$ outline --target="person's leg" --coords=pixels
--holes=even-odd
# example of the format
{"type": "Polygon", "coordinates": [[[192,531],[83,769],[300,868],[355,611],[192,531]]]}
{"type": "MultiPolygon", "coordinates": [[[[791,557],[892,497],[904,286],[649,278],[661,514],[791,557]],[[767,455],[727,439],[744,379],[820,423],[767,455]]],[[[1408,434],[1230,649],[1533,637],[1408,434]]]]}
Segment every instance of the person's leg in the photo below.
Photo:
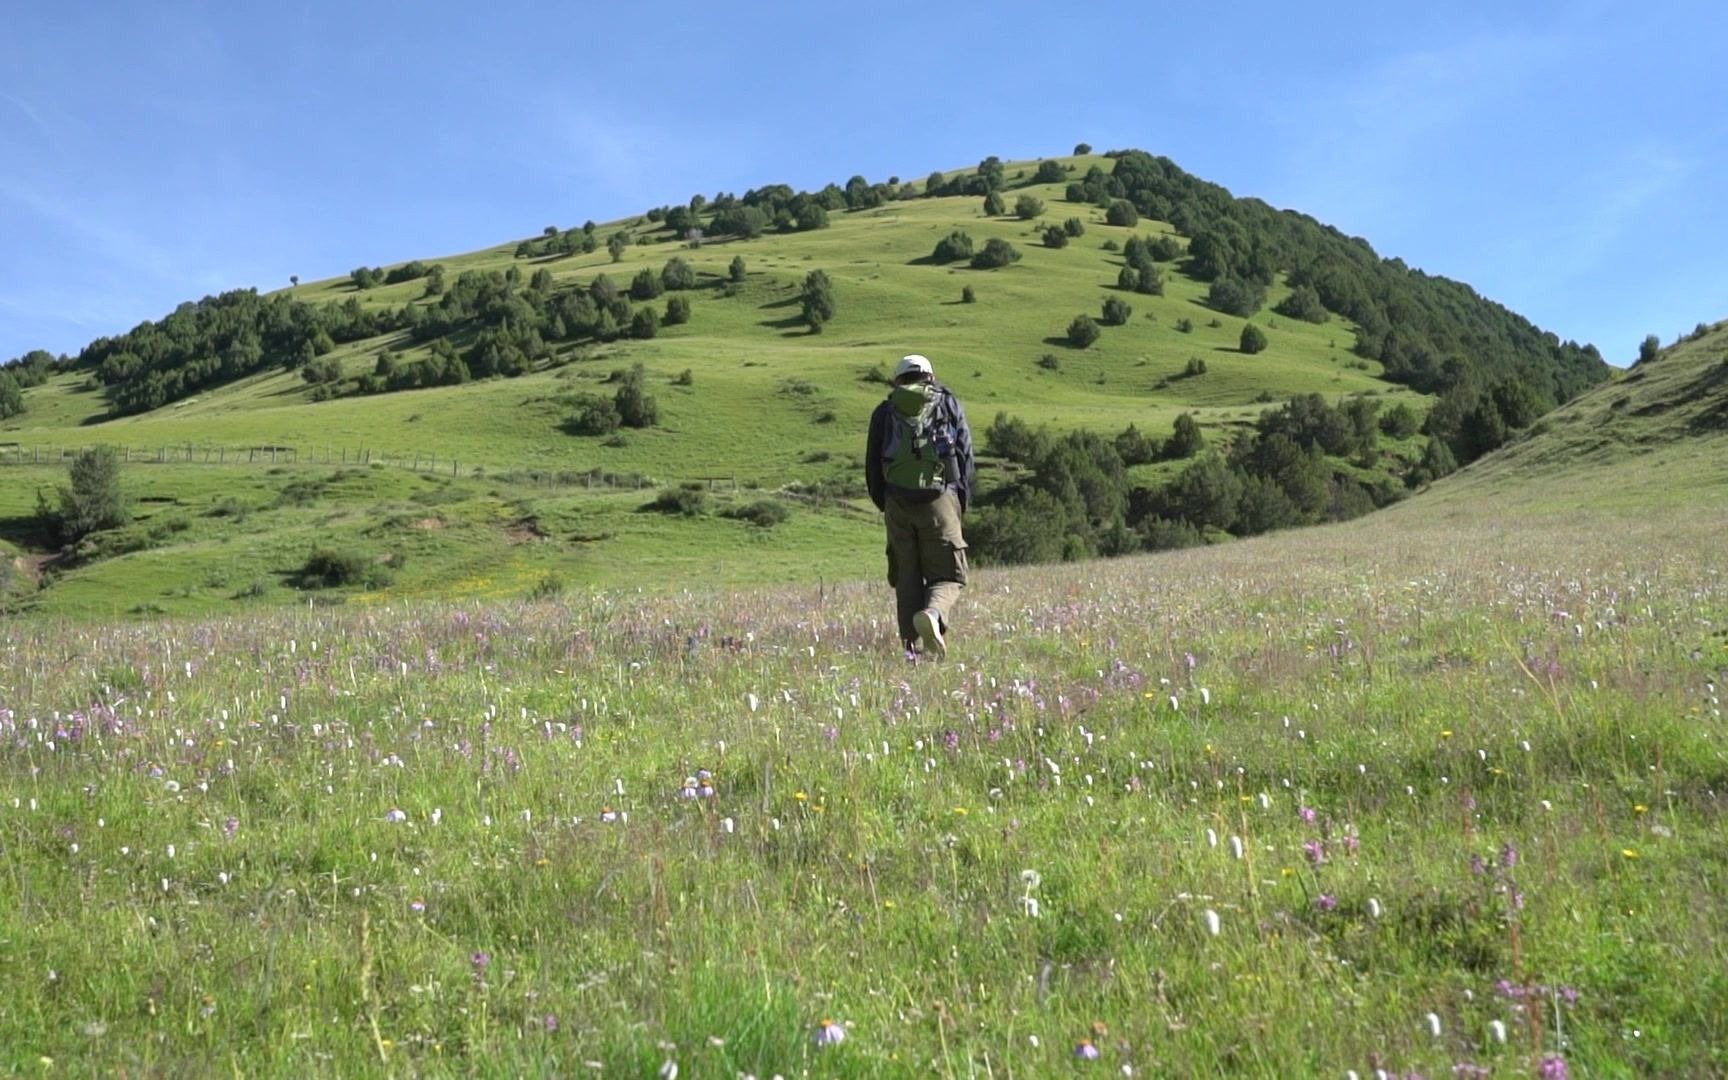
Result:
{"type": "Polygon", "coordinates": [[[915,614],[925,606],[924,588],[917,530],[907,509],[890,497],[885,507],[889,567],[896,593],[898,630],[902,644],[908,647],[919,637],[914,621],[915,614]]]}
{"type": "Polygon", "coordinates": [[[941,628],[946,632],[955,605],[967,581],[968,572],[966,544],[962,530],[961,517],[957,498],[950,491],[919,510],[918,533],[919,566],[924,583],[923,608],[935,612],[941,628]]]}

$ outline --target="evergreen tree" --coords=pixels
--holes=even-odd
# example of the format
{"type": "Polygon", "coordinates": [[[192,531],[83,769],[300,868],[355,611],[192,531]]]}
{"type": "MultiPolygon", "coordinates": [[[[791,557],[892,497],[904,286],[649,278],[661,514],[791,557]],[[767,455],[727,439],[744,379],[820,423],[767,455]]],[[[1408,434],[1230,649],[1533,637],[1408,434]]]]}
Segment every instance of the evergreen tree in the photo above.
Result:
{"type": "Polygon", "coordinates": [[[735,283],[742,283],[745,279],[747,270],[745,261],[742,256],[738,255],[731,260],[728,270],[729,280],[735,283]]]}
{"type": "Polygon", "coordinates": [[[1248,323],[1243,326],[1239,341],[1239,348],[1243,353],[1251,355],[1264,351],[1268,343],[1265,335],[1255,324],[1248,323]]]}
{"type": "Polygon", "coordinates": [[[1000,238],[990,238],[982,249],[973,256],[969,264],[976,269],[992,269],[1006,266],[1020,259],[1022,255],[1009,242],[1000,238]]]}
{"type": "Polygon", "coordinates": [[[1126,324],[1131,316],[1132,312],[1132,307],[1119,297],[1112,296],[1104,300],[1102,310],[1102,320],[1106,325],[1118,326],[1126,324]]]}
{"type": "Polygon", "coordinates": [[[986,196],[983,205],[983,213],[989,217],[996,217],[1004,215],[1006,211],[1005,203],[1000,194],[994,190],[990,190],[986,196]]]}
{"type": "Polygon", "coordinates": [[[82,451],[69,466],[69,484],[58,488],[59,503],[58,528],[63,541],[72,543],[95,531],[117,527],[127,522],[128,514],[121,483],[121,467],[118,453],[113,447],[102,446],[82,451]]]}
{"type": "Polygon", "coordinates": [[[1022,220],[1031,220],[1041,215],[1045,209],[1043,201],[1029,194],[1022,194],[1017,198],[1015,206],[1015,215],[1022,220]]]}
{"type": "Polygon", "coordinates": [[[1139,223],[1139,213],[1132,203],[1124,199],[1115,199],[1109,205],[1106,212],[1106,220],[1109,225],[1132,227],[1139,223]]]}
{"type": "Polygon", "coordinates": [[[1098,324],[1089,316],[1082,314],[1074,318],[1069,325],[1066,336],[1072,347],[1084,349],[1095,343],[1101,334],[1098,324]]]}

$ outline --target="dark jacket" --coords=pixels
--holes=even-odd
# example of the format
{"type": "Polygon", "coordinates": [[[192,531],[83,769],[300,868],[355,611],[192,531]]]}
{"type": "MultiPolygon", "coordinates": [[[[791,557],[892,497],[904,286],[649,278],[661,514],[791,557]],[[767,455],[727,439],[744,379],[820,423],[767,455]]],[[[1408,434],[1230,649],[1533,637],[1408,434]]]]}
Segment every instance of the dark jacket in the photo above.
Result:
{"type": "MultiPolygon", "coordinates": [[[[974,485],[975,471],[972,438],[961,404],[949,389],[938,384],[939,407],[954,436],[954,451],[958,466],[959,478],[949,486],[955,491],[962,512],[967,509],[974,485]]],[[[879,510],[884,509],[890,486],[885,478],[883,454],[890,432],[892,404],[885,399],[874,411],[869,424],[865,462],[865,477],[870,498],[879,510]]]]}

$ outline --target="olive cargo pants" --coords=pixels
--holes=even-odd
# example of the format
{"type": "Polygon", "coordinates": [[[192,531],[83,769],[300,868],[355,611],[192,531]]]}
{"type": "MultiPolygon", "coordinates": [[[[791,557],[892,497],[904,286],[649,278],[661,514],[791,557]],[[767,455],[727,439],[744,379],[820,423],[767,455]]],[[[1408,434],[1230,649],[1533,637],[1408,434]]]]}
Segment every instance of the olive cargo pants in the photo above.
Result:
{"type": "Polygon", "coordinates": [[[909,646],[919,638],[912,619],[920,610],[935,610],[945,632],[951,612],[967,580],[966,543],[963,536],[961,513],[957,496],[951,491],[947,491],[928,503],[906,502],[890,494],[884,502],[887,539],[888,582],[896,589],[898,624],[901,641],[909,646]]]}

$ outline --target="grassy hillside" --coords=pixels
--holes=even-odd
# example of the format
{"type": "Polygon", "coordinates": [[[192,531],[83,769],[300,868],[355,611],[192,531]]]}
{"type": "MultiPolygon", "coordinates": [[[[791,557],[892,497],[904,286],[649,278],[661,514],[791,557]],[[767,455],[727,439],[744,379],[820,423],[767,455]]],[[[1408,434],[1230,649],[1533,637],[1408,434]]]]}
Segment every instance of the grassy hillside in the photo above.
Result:
{"type": "MultiPolygon", "coordinates": [[[[731,583],[875,574],[876,540],[858,491],[864,420],[884,389],[875,379],[906,351],[924,352],[963,401],[978,432],[1000,411],[1057,431],[1086,429],[1110,436],[1131,424],[1159,438],[1187,411],[1220,443],[1272,405],[1301,394],[1362,395],[1424,411],[1430,399],[1384,379],[1380,364],[1352,352],[1360,327],[1332,314],[1316,325],[1272,312],[1290,289],[1278,275],[1258,313],[1245,320],[1206,306],[1207,284],[1165,263],[1161,297],[1116,288],[1128,239],[1176,235],[1168,221],[1114,227],[1097,204],[1064,202],[1064,183],[1030,184],[1036,163],[1007,163],[1010,208],[1020,194],[1044,200],[1036,220],[985,214],[979,196],[921,197],[833,215],[823,229],[706,241],[695,249],[643,217],[600,225],[595,236],[630,235],[619,252],[517,258],[517,242],[437,260],[449,280],[466,271],[550,272],[553,290],[586,285],[603,273],[620,286],[678,255],[698,272],[690,321],[649,339],[557,344],[522,377],[369,396],[354,390],[385,354],[399,367],[425,359],[431,347],[402,331],[337,345],[326,357],[340,368],[344,395],[327,401],[295,371],[275,366],[136,415],[114,418],[91,370],[63,372],[24,392],[26,411],[0,423],[0,464],[99,443],[121,446],[150,463],[127,470],[138,514],[129,538],[111,538],[100,558],[24,568],[12,576],[15,595],[40,580],[54,584],[29,599],[40,611],[207,611],[229,602],[296,599],[290,573],[322,531],[374,561],[413,546],[420,556],[395,571],[385,595],[466,595],[478,575],[498,594],[529,588],[550,572],[571,583],[677,587],[679,573],[731,583]],[[723,484],[749,494],[818,490],[840,499],[798,503],[788,525],[758,531],[709,515],[677,520],[635,512],[642,498],[525,482],[525,476],[594,471],[644,478],[653,485],[723,484]],[[640,363],[660,411],[658,425],[601,438],[567,432],[573,395],[611,392],[615,372],[640,363]],[[461,518],[492,525],[397,537],[408,476],[330,479],[342,462],[365,459],[373,470],[434,463],[461,518]],[[1021,261],[990,271],[930,262],[935,242],[954,230],[1013,242],[1021,261]],[[1113,296],[1129,302],[1133,316],[1084,350],[1064,342],[1067,323],[1113,296]],[[833,279],[838,312],[819,335],[799,321],[798,290],[813,268],[833,279]],[[229,492],[274,509],[290,485],[318,492],[290,509],[208,517],[215,500],[229,492]],[[560,523],[532,546],[513,543],[494,520],[540,515],[560,523]],[[1041,243],[1042,229],[1076,216],[1085,230],[1059,249],[1041,243]],[[1269,347],[1252,356],[1237,348],[1245,322],[1262,328],[1269,347]],[[735,256],[747,263],[743,282],[726,281],[735,256]]],[[[362,313],[433,307],[423,279],[364,289],[347,278],[297,284],[287,295],[313,305],[353,302],[362,313]]],[[[60,482],[54,470],[1,465],[8,480],[0,494],[0,538],[23,550],[38,541],[28,521],[38,491],[60,482]]],[[[1388,440],[1364,479],[1395,474],[1422,453],[1422,439],[1388,440]]],[[[1059,160],[1071,179],[1114,161],[1090,155],[1059,160]]],[[[1163,483],[1177,465],[1137,466],[1134,483],[1163,483]]],[[[984,462],[984,485],[999,483],[1002,463],[984,462]]]]}

